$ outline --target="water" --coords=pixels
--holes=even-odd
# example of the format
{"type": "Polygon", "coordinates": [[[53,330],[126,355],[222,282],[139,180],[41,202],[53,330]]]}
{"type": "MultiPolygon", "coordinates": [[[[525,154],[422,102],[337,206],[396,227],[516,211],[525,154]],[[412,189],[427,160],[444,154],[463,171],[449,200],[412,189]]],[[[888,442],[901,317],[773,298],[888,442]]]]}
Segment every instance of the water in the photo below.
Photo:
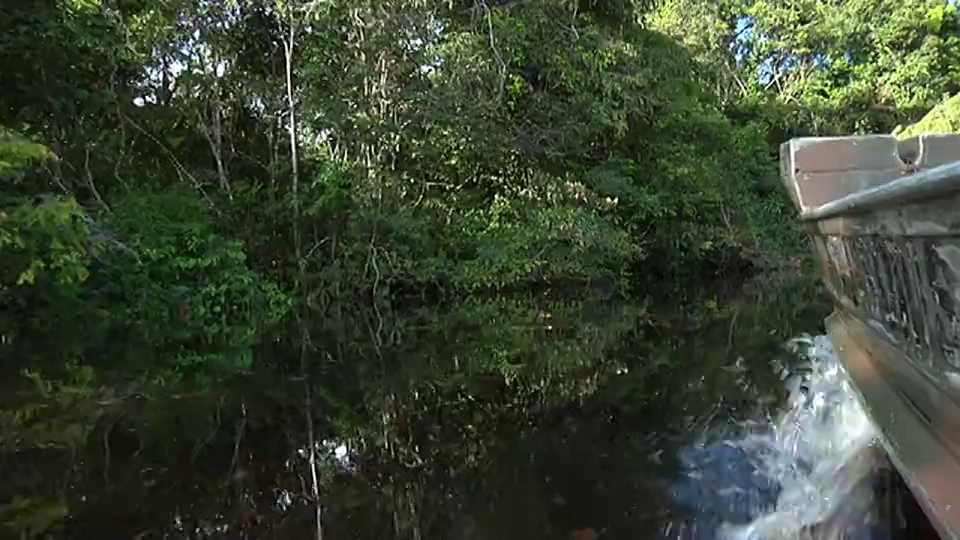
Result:
{"type": "MultiPolygon", "coordinates": [[[[5,392],[0,418],[0,537],[102,538],[313,538],[319,525],[326,539],[470,540],[665,539],[838,538],[844,526],[874,535],[872,430],[850,395],[823,336],[790,341],[791,336],[820,331],[825,305],[778,281],[725,292],[708,291],[662,307],[594,297],[523,296],[460,300],[453,304],[349,311],[318,321],[307,378],[265,369],[196,390],[118,398],[109,390],[70,380],[67,392],[5,392]],[[308,449],[311,433],[317,453],[313,469],[308,449]]],[[[300,365],[299,355],[286,359],[284,345],[266,345],[257,354],[270,356],[269,365],[300,365]]]]}
{"type": "Polygon", "coordinates": [[[694,523],[674,532],[676,537],[733,540],[800,539],[878,539],[888,537],[878,516],[875,483],[879,461],[875,447],[877,432],[860,405],[838,361],[828,336],[798,337],[787,344],[789,348],[800,353],[807,361],[785,375],[788,396],[783,412],[775,419],[746,423],[699,442],[682,452],[684,468],[677,490],[680,501],[700,512],[694,523]],[[703,484],[706,478],[720,470],[723,477],[708,487],[703,484]]]}

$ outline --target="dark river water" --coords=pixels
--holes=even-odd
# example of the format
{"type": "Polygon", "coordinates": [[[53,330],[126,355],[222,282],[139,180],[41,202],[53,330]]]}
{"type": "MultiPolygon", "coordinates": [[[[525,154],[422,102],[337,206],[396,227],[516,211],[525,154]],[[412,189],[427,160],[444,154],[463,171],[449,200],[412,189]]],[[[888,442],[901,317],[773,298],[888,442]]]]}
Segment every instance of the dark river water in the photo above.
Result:
{"type": "MultiPolygon", "coordinates": [[[[766,276],[733,288],[709,287],[659,299],[627,300],[594,293],[577,295],[553,293],[447,301],[438,305],[347,309],[317,324],[305,354],[307,369],[256,373],[184,392],[151,395],[60,393],[36,391],[4,410],[0,470],[0,519],[5,536],[97,539],[208,538],[443,539],[571,539],[718,538],[721,526],[741,526],[732,538],[772,538],[771,533],[750,533],[742,528],[787,507],[812,512],[823,493],[807,489],[817,475],[844,475],[861,484],[848,455],[839,456],[831,430],[860,420],[825,412],[849,406],[836,376],[811,369],[807,349],[823,342],[814,337],[787,345],[796,336],[821,334],[827,303],[812,281],[803,277],[766,276]],[[822,445],[793,441],[815,415],[822,445]],[[825,395],[814,406],[796,396],[825,395]],[[809,460],[838,467],[826,472],[809,460]]],[[[858,532],[835,538],[890,538],[857,515],[858,532]]],[[[778,537],[811,537],[807,526],[778,537]]],[[[861,426],[861,443],[869,440],[869,427],[861,426]]]]}

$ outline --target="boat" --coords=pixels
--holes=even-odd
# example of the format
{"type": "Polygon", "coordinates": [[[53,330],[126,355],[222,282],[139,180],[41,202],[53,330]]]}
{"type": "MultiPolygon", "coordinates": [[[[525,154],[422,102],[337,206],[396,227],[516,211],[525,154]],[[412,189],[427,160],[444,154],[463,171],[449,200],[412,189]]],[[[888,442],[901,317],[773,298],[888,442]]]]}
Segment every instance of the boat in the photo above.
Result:
{"type": "Polygon", "coordinates": [[[780,145],[781,176],[811,240],[823,282],[832,298],[835,308],[824,323],[861,404],[880,431],[879,443],[942,539],[960,539],[960,134],[925,134],[905,141],[890,135],[796,138],[780,145]]]}

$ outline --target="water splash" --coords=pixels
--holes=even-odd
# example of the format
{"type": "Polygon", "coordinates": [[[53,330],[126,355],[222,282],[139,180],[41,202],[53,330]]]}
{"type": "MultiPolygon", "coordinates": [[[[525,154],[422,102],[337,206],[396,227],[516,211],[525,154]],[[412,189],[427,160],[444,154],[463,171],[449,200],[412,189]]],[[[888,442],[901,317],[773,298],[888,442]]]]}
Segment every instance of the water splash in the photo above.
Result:
{"type": "Polygon", "coordinates": [[[886,538],[876,520],[873,479],[880,460],[874,447],[877,432],[860,405],[835,354],[830,340],[825,336],[803,336],[787,344],[807,362],[786,378],[788,398],[784,411],[775,420],[738,426],[737,434],[709,444],[700,443],[680,453],[685,478],[673,490],[680,502],[694,509],[698,516],[693,525],[670,533],[668,538],[734,540],[809,539],[824,540],[886,538]]]}

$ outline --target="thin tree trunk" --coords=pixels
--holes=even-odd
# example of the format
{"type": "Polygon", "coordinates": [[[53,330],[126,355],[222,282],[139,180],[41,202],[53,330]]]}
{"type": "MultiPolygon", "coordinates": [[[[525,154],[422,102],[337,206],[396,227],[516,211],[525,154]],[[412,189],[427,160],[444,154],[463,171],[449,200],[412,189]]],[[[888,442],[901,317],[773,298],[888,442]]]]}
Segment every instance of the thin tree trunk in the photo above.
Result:
{"type": "MultiPolygon", "coordinates": [[[[288,13],[288,32],[284,42],[285,64],[286,94],[288,113],[289,144],[291,172],[291,190],[293,213],[293,228],[294,249],[297,267],[295,282],[296,294],[303,299],[305,295],[304,286],[305,262],[302,255],[302,242],[300,226],[299,174],[296,102],[294,92],[294,58],[296,42],[297,24],[294,8],[290,6],[288,13]]],[[[323,540],[322,517],[322,506],[320,500],[318,465],[316,457],[317,443],[315,436],[312,407],[312,394],[310,386],[310,379],[307,375],[309,332],[303,317],[302,306],[297,309],[297,321],[300,332],[300,350],[301,372],[305,382],[305,402],[309,450],[309,463],[311,478],[311,497],[315,506],[315,540],[323,540]]]]}

